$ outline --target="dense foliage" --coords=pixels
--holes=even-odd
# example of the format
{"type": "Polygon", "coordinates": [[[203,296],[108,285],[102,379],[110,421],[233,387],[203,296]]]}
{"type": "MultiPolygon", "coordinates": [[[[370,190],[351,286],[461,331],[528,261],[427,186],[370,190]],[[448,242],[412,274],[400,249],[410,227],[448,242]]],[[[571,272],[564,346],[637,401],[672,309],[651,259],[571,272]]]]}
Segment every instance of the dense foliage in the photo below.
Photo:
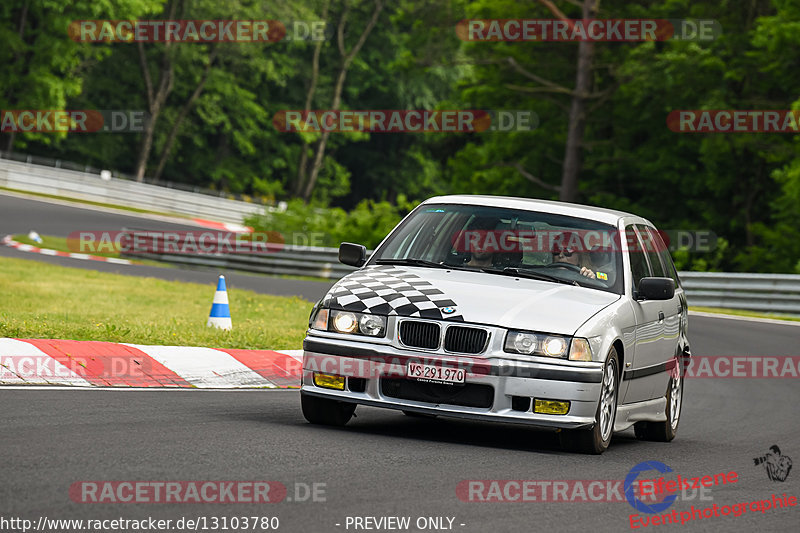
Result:
{"type": "MultiPolygon", "coordinates": [[[[290,202],[287,213],[250,220],[262,228],[287,232],[322,232],[327,246],[346,239],[373,246],[414,203],[437,193],[499,194],[558,200],[578,71],[578,44],[553,42],[466,42],[454,30],[462,18],[554,18],[553,6],[571,18],[581,18],[581,2],[526,0],[163,0],[4,0],[0,5],[0,109],[142,109],[153,113],[152,146],[143,152],[145,134],[0,134],[0,150],[34,153],[123,172],[290,202]],[[278,110],[333,109],[531,109],[540,118],[536,130],[504,133],[333,133],[321,143],[321,134],[278,132],[272,121],[278,110]],[[64,31],[71,20],[135,18],[325,20],[327,39],[260,43],[172,44],[76,43],[64,31]],[[153,106],[162,88],[163,106],[153,106]]],[[[599,5],[598,18],[716,19],[723,31],[714,41],[595,42],[585,106],[576,202],[634,211],[666,229],[710,230],[722,238],[714,253],[676,253],[681,268],[800,273],[800,136],[786,133],[676,133],[667,127],[666,116],[675,109],[800,109],[800,0],[638,0],[583,0],[599,5]]]]}

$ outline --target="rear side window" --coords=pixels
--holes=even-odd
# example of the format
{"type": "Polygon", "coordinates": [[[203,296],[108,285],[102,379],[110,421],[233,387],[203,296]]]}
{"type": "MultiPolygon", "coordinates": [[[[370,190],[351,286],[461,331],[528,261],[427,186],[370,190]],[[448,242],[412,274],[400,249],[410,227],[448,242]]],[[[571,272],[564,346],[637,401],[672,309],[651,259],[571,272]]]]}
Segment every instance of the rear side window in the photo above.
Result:
{"type": "Polygon", "coordinates": [[[648,257],[653,274],[656,277],[667,277],[659,255],[659,251],[663,244],[660,247],[652,237],[649,227],[641,225],[636,225],[643,243],[645,251],[648,257]]]}
{"type": "Polygon", "coordinates": [[[627,247],[631,265],[631,270],[633,278],[633,286],[635,290],[638,287],[640,279],[650,276],[650,272],[642,245],[632,224],[628,225],[625,230],[627,247]]]}
{"type": "Polygon", "coordinates": [[[667,246],[658,231],[653,228],[648,228],[652,239],[656,244],[658,252],[665,270],[666,276],[671,278],[674,280],[676,289],[680,286],[678,275],[667,246]]]}

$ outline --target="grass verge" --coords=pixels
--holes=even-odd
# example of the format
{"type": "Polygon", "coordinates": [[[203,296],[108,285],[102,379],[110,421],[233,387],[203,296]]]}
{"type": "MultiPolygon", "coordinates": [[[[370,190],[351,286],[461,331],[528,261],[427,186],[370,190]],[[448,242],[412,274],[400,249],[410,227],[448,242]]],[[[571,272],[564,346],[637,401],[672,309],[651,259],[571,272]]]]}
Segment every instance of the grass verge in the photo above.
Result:
{"type": "Polygon", "coordinates": [[[786,315],[763,313],[752,311],[723,308],[700,307],[690,306],[689,310],[694,311],[719,314],[724,314],[748,317],[759,318],[773,319],[791,321],[800,321],[800,317],[786,315]]]}
{"type": "Polygon", "coordinates": [[[3,304],[0,308],[0,337],[29,338],[55,338],[151,344],[253,349],[300,349],[307,325],[307,320],[312,304],[302,299],[258,294],[251,291],[228,288],[234,330],[228,332],[205,326],[216,286],[128,276],[56,266],[30,260],[0,258],[0,291],[3,295],[3,304]]]}

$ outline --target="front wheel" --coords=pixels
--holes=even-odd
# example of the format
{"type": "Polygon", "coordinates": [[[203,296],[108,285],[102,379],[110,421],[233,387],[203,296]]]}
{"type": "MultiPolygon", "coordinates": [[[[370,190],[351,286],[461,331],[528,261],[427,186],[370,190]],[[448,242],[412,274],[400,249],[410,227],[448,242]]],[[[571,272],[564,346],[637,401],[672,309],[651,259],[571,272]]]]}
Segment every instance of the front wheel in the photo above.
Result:
{"type": "Polygon", "coordinates": [[[352,417],[357,404],[312,396],[301,392],[301,400],[302,412],[308,423],[333,426],[344,426],[352,417]]]}
{"type": "Polygon", "coordinates": [[[561,445],[567,450],[590,454],[602,454],[608,447],[612,437],[617,407],[619,372],[619,364],[616,350],[612,347],[608,355],[604,369],[603,379],[600,396],[596,413],[594,427],[590,429],[570,430],[562,430],[559,434],[561,445]]]}
{"type": "Polygon", "coordinates": [[[668,442],[673,440],[676,435],[680,418],[682,404],[683,384],[683,378],[681,374],[681,361],[679,358],[678,365],[669,381],[666,394],[667,401],[666,408],[666,412],[667,420],[662,422],[638,422],[634,425],[634,429],[636,437],[642,440],[646,440],[662,442],[668,442]]]}

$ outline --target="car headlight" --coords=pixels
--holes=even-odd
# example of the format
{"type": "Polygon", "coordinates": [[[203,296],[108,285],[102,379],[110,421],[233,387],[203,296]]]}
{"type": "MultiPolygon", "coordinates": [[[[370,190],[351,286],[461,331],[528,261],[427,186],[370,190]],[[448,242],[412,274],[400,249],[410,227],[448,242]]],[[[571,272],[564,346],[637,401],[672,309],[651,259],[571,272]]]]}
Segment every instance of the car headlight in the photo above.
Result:
{"type": "Polygon", "coordinates": [[[332,312],[332,324],[335,331],[342,333],[355,333],[358,328],[358,320],[355,313],[338,311],[340,312],[332,312]]]}
{"type": "Polygon", "coordinates": [[[385,318],[380,316],[367,314],[362,314],[358,320],[359,331],[364,334],[370,336],[383,336],[385,329],[385,318]]]}
{"type": "Polygon", "coordinates": [[[534,355],[558,358],[562,358],[566,356],[568,347],[570,343],[568,337],[538,333],[518,331],[508,331],[504,347],[504,351],[511,353],[516,353],[526,355],[534,355]]]}
{"type": "Polygon", "coordinates": [[[313,322],[313,329],[340,333],[362,335],[374,337],[381,337],[385,336],[386,330],[386,317],[377,315],[338,310],[331,310],[324,308],[318,311],[313,322]]]}
{"type": "Polygon", "coordinates": [[[538,345],[538,340],[535,334],[523,332],[509,332],[506,341],[505,351],[509,351],[524,354],[532,354],[536,349],[538,345]]]}

